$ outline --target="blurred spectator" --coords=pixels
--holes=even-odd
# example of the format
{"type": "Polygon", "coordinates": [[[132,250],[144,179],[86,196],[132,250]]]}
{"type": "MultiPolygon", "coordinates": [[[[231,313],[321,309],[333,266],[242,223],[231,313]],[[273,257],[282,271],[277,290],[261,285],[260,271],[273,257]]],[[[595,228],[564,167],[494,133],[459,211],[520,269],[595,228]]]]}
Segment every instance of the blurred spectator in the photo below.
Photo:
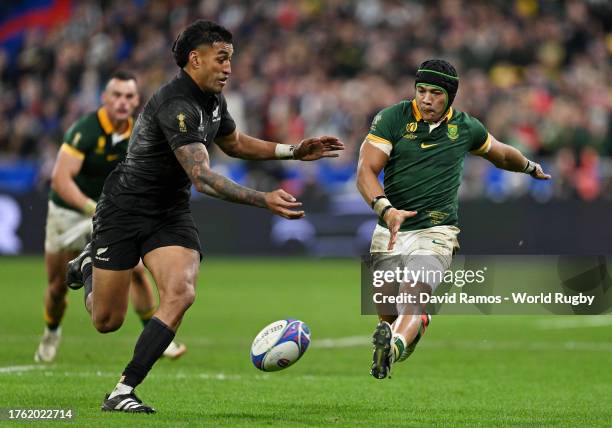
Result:
{"type": "MultiPolygon", "coordinates": [[[[54,154],[48,144],[59,144],[63,133],[76,117],[96,107],[102,83],[114,68],[127,68],[138,74],[145,101],[155,89],[177,71],[169,50],[178,30],[196,17],[218,21],[233,31],[236,51],[231,79],[225,94],[241,128],[252,134],[292,144],[305,135],[332,134],[342,137],[348,149],[340,161],[352,163],[372,118],[380,108],[413,95],[413,72],[427,57],[443,57],[456,64],[461,80],[456,106],[480,118],[498,139],[520,147],[532,157],[553,157],[553,192],[556,197],[580,197],[591,201],[612,187],[612,124],[612,5],[606,0],[490,0],[401,1],[397,0],[272,0],[247,2],[237,0],[109,1],[73,1],[70,21],[47,31],[29,30],[15,57],[0,49],[0,157],[29,158],[45,165],[54,154]]],[[[461,197],[474,197],[491,191],[477,182],[487,179],[487,166],[466,167],[466,185],[461,197]]],[[[254,165],[244,180],[254,180],[263,175],[276,182],[288,179],[282,165],[272,163],[264,170],[254,165]]],[[[496,185],[516,186],[496,177],[496,185]]],[[[217,161],[232,162],[217,153],[217,161]]]]}

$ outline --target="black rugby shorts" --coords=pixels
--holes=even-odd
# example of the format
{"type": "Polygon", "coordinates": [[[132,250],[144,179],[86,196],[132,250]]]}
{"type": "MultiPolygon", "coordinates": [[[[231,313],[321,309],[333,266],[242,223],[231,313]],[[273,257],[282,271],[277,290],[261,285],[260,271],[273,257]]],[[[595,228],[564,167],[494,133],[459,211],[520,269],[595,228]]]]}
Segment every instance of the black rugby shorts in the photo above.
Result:
{"type": "Polygon", "coordinates": [[[98,268],[110,270],[125,270],[135,267],[141,258],[154,249],[167,246],[180,246],[198,251],[201,259],[202,254],[198,231],[188,207],[183,208],[161,214],[148,216],[130,213],[116,206],[105,198],[99,202],[93,223],[92,250],[93,265],[98,268]]]}

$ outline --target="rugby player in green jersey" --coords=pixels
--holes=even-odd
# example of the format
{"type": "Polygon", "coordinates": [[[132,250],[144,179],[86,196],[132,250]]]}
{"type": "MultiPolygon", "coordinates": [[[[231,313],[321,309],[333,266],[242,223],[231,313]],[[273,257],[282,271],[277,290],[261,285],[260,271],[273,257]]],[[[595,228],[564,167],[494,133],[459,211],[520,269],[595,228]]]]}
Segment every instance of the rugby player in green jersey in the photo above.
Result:
{"type": "MultiPolygon", "coordinates": [[[[48,284],[44,299],[45,331],[35,354],[36,362],[52,362],[55,358],[61,338],[61,322],[65,312],[67,288],[65,284],[66,263],[80,252],[87,242],[91,233],[92,217],[106,177],[125,156],[133,125],[132,115],[139,103],[139,99],[135,77],[129,73],[118,71],[111,76],[102,95],[102,106],[96,111],[85,115],[76,121],[66,133],[53,170],[48,206],[45,242],[45,260],[48,278],[48,284]]],[[[153,316],[156,306],[150,282],[141,263],[133,272],[131,292],[134,308],[144,325],[153,316]]],[[[172,342],[163,355],[176,359],[186,351],[185,345],[172,342]]]]}
{"type": "MultiPolygon", "coordinates": [[[[422,293],[432,294],[451,263],[452,256],[458,248],[458,190],[462,175],[465,155],[469,153],[483,157],[501,169],[528,174],[536,179],[547,180],[551,176],[544,173],[540,165],[525,158],[517,149],[497,141],[476,118],[451,107],[458,88],[459,78],[454,67],[445,60],[427,60],[417,69],[415,98],[383,109],[373,120],[370,131],[361,147],[358,168],[357,187],[365,200],[380,217],[373,234],[370,251],[374,270],[391,270],[397,268],[426,272],[427,280],[405,282],[399,285],[399,291],[418,296],[422,293]],[[379,174],[384,168],[384,189],[378,181],[379,174]]],[[[387,377],[392,363],[405,360],[414,350],[431,319],[418,300],[415,304],[405,303],[394,307],[395,313],[388,313],[382,305],[378,305],[379,321],[373,336],[374,349],[371,375],[379,379],[387,377]]]]}

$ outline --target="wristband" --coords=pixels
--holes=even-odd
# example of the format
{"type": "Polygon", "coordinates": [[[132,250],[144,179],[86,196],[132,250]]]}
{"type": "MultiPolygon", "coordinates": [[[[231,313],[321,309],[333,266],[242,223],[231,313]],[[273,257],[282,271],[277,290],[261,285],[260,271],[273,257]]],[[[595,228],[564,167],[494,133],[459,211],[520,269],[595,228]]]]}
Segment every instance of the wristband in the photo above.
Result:
{"type": "Polygon", "coordinates": [[[388,207],[392,207],[392,205],[389,200],[385,197],[378,199],[374,204],[373,209],[375,213],[379,216],[381,216],[383,211],[387,209],[388,207]]]}
{"type": "Polygon", "coordinates": [[[94,200],[90,199],[89,198],[81,210],[84,214],[89,216],[93,216],[96,210],[96,206],[97,204],[94,200]]]}
{"type": "Polygon", "coordinates": [[[276,144],[275,151],[275,157],[278,159],[295,159],[294,155],[294,151],[296,147],[295,145],[280,144],[276,144]]]}
{"type": "Polygon", "coordinates": [[[533,162],[529,160],[528,160],[527,164],[522,172],[531,175],[536,169],[536,164],[533,162]]]}
{"type": "Polygon", "coordinates": [[[378,196],[377,196],[372,199],[371,203],[371,207],[373,210],[375,206],[378,201],[382,199],[387,199],[387,197],[383,194],[378,196]]]}
{"type": "Polygon", "coordinates": [[[389,209],[393,208],[392,205],[386,205],[382,210],[379,216],[381,220],[385,221],[384,220],[384,216],[389,209]]]}

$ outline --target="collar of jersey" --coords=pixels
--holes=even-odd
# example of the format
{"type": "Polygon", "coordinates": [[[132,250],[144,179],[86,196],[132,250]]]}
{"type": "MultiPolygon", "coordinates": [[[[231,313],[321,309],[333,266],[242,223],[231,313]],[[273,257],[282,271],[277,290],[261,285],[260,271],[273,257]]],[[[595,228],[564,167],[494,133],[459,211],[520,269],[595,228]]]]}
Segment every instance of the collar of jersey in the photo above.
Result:
{"type": "MultiPolygon", "coordinates": [[[[416,99],[413,99],[411,103],[412,107],[412,111],[415,118],[417,122],[423,120],[421,113],[417,106],[416,99]]],[[[439,123],[445,120],[449,121],[452,117],[453,113],[453,110],[451,106],[448,110],[447,114],[441,119],[439,123]]]]}
{"type": "MultiPolygon", "coordinates": [[[[110,135],[115,131],[114,127],[112,123],[109,118],[107,110],[103,107],[98,109],[97,114],[98,119],[102,127],[105,134],[110,135]]],[[[128,119],[128,127],[126,131],[122,135],[122,137],[126,138],[130,136],[132,131],[133,124],[133,120],[130,116],[128,119]]]]}
{"type": "Polygon", "coordinates": [[[179,75],[179,79],[184,80],[187,84],[195,97],[201,99],[205,103],[211,103],[212,106],[211,111],[215,105],[219,103],[218,95],[211,92],[207,92],[203,91],[199,87],[187,72],[180,68],[179,75]]]}

